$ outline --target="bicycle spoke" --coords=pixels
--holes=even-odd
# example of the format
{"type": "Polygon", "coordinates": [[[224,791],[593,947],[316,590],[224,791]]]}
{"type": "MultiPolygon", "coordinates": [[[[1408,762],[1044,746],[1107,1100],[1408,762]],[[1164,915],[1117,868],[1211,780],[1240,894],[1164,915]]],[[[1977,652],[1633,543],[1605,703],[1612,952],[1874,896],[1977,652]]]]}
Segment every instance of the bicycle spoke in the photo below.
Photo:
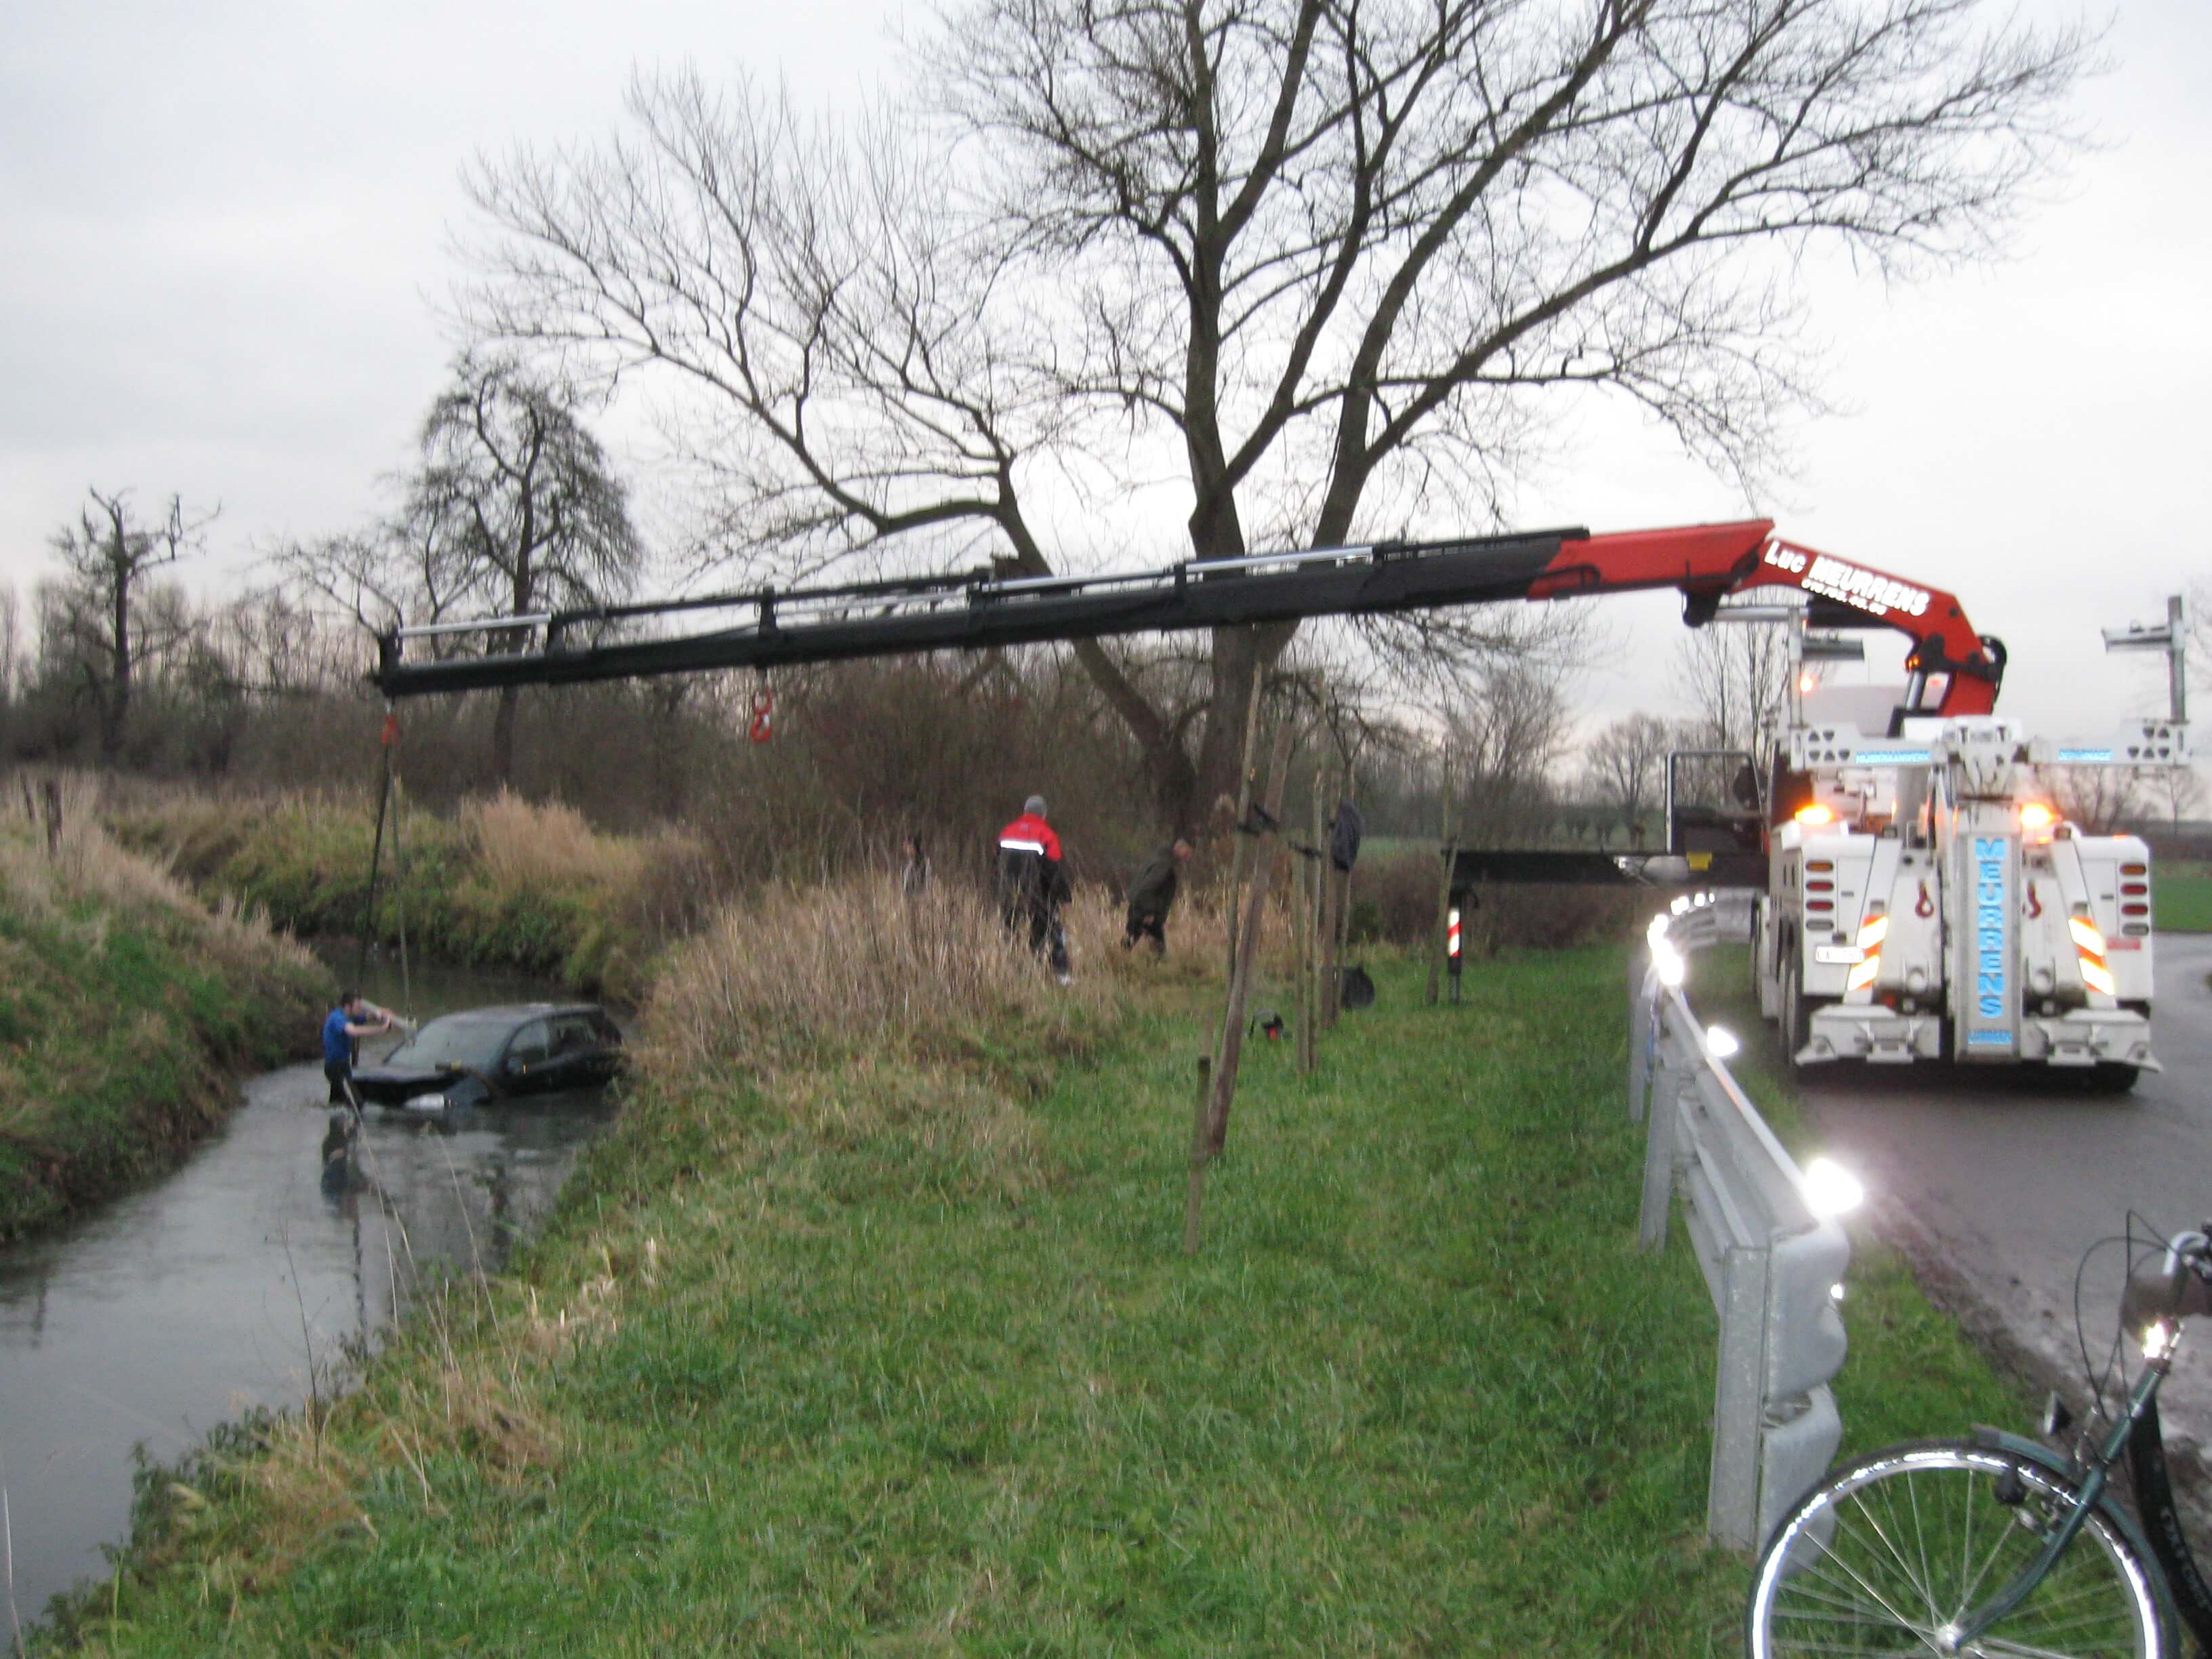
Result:
{"type": "MultiPolygon", "coordinates": [[[[1820,1549],[1825,1558],[1847,1576],[1867,1600],[1882,1610],[1896,1627],[1916,1631],[1922,1627],[1889,1601],[1854,1565],[1841,1555],[1828,1543],[1808,1537],[1808,1540],[1820,1549]]],[[[1909,1566],[1884,1537],[1883,1543],[1901,1565],[1909,1566]]],[[[1842,1514],[1839,1506],[1837,1525],[1839,1534],[1842,1530],[1842,1514]]],[[[1866,1512],[1872,1523],[1871,1511],[1862,1504],[1857,1506],[1866,1512]]],[[[1828,1581],[1843,1588],[1839,1581],[1832,1578],[1828,1581]]]]}
{"type": "Polygon", "coordinates": [[[1752,1618],[1759,1652],[1777,1659],[1842,1659],[1850,1655],[1985,1656],[1985,1659],[2137,1659],[2155,1616],[2141,1570],[2122,1540],[2094,1516],[2020,1607],[1963,1650],[1948,1647],[1949,1637],[1972,1611],[2036,1567],[2052,1515],[2067,1515],[2075,1496],[2063,1479],[1985,1449],[1932,1445],[1905,1449],[1844,1474],[1826,1492],[1826,1505],[1794,1516],[1763,1571],[1752,1618]],[[1993,1483],[2010,1465],[2026,1483],[2025,1507],[1999,1502],[1993,1483]]]}

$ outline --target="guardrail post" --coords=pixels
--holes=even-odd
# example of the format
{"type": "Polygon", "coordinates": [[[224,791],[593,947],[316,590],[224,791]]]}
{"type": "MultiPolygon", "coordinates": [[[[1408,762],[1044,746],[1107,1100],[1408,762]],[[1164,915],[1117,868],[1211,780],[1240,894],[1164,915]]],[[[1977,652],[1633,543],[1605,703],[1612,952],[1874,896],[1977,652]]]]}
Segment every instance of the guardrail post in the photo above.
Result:
{"type": "Polygon", "coordinates": [[[1759,1512],[1759,1542],[1776,1521],[1820,1479],[1839,1443],[1840,1425],[1826,1382],[1838,1372],[1847,1351],[1847,1334],[1832,1293],[1850,1262],[1849,1238],[1833,1220],[1823,1220],[1808,1230],[1772,1238],[1768,1246],[1759,1512]]]}
{"type": "Polygon", "coordinates": [[[1628,1115],[1632,1122],[1643,1121],[1650,1080],[1653,1012],[1648,950],[1632,952],[1628,977],[1628,1115]]]}
{"type": "Polygon", "coordinates": [[[1720,1339],[1713,1423],[1713,1443],[1709,1485],[1708,1532],[1714,1542],[1745,1552],[1753,1547],[1757,1528],[1762,1423],[1763,1341],[1766,1296],[1766,1252],[1759,1249],[1729,1249],[1723,1257],[1719,1314],[1720,1339]]]}
{"type": "MultiPolygon", "coordinates": [[[[1651,1099],[1647,1127],[1647,1141],[1639,1219],[1639,1247],[1644,1253],[1655,1252],[1664,1246],[1674,1175],[1674,1146],[1680,1112],[1681,1081],[1674,1074],[1664,1048],[1661,1047],[1650,1091],[1651,1099]]],[[[1650,1016],[1655,1036],[1664,1014],[1654,1007],[1650,1016]]]]}

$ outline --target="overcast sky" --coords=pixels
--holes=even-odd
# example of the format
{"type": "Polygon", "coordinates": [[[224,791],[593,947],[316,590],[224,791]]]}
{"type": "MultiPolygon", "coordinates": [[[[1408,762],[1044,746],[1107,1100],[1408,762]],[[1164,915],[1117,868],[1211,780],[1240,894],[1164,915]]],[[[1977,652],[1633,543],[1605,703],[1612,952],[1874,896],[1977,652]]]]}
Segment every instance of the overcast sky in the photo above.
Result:
{"type": "MultiPolygon", "coordinates": [[[[851,101],[893,61],[881,0],[753,7],[661,0],[355,6],[110,0],[13,9],[0,78],[0,580],[26,592],[51,566],[45,544],[94,486],[223,508],[191,586],[233,583],[273,538],[342,530],[372,514],[453,354],[436,308],[453,278],[450,240],[468,223],[458,171],[477,150],[601,137],[611,128],[632,66],[694,59],[712,74],[740,63],[787,78],[804,99],[851,101]]],[[[2112,71],[2084,89],[2081,109],[2101,138],[2027,222],[2010,262],[1895,292],[1832,275],[1814,321],[1832,349],[1833,415],[1798,431],[1799,470],[1766,504],[1790,538],[1960,593],[1974,623],[2012,647],[2004,708],[2052,735],[2087,734],[2164,700],[2162,676],[2100,653],[2099,626],[2162,614],[2164,595],[2212,574],[2206,277],[2212,264],[2212,4],[2206,0],[2122,0],[2107,42],[2112,71]]],[[[1747,504],[1630,415],[1589,414],[1567,457],[1522,495],[1520,521],[1617,528],[1744,516],[1747,504]]],[[[1668,669],[1680,628],[1671,598],[1608,602],[1619,653],[1582,686],[1592,719],[1673,703],[1668,669]]]]}

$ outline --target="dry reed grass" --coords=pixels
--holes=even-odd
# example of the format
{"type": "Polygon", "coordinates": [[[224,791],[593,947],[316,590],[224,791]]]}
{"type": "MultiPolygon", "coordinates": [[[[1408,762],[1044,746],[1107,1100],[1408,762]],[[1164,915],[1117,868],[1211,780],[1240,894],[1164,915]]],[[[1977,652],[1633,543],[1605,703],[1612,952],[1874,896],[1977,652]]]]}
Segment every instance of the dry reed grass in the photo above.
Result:
{"type": "MultiPolygon", "coordinates": [[[[1148,939],[1125,951],[1126,906],[1102,890],[1086,888],[1067,906],[1065,918],[1077,975],[1102,979],[1118,988],[1158,985],[1218,993],[1225,980],[1231,898],[1225,886],[1179,895],[1165,925],[1168,945],[1164,958],[1156,957],[1148,939]]],[[[1263,913],[1255,969],[1262,977],[1288,979],[1295,969],[1296,943],[1291,929],[1292,888],[1279,866],[1263,913]]]]}
{"type": "Polygon", "coordinates": [[[650,837],[603,836],[575,809],[559,803],[534,804],[504,789],[495,798],[467,801],[461,809],[461,822],[483,870],[495,886],[509,890],[562,890],[595,887],[622,891],[639,885],[653,861],[693,849],[690,838],[666,832],[650,837]]]}
{"type": "Polygon", "coordinates": [[[226,967],[263,969],[274,965],[312,971],[317,967],[312,953],[289,936],[276,932],[258,908],[226,897],[206,906],[166,866],[121,846],[102,825],[102,782],[88,773],[58,774],[62,818],[58,852],[49,853],[45,826],[21,826],[0,815],[0,888],[11,902],[38,920],[51,921],[63,906],[88,900],[104,908],[88,925],[101,935],[87,941],[94,949],[103,944],[107,912],[138,918],[157,910],[184,921],[211,957],[226,967]]]}
{"type": "Polygon", "coordinates": [[[1031,1028],[1064,1025],[1075,1012],[1096,1013],[1106,1005],[1101,985],[1079,977],[1074,988],[1060,988],[977,895],[945,882],[910,896],[887,874],[860,874],[802,889],[778,884],[721,914],[700,937],[678,949],[664,973],[650,1013],[640,1060],[649,1072],[669,1081],[766,1077],[795,1062],[862,1054],[896,1043],[911,1053],[958,1053],[983,1029],[1009,1018],[1031,1028]]]}

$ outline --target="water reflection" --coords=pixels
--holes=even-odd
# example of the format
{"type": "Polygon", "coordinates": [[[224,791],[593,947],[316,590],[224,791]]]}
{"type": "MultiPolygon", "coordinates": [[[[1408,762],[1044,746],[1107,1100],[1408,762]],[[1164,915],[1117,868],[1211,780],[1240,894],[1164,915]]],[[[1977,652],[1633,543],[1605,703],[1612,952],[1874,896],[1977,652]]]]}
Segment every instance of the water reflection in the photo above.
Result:
{"type": "MultiPolygon", "coordinates": [[[[133,1444],[165,1461],[191,1449],[210,1428],[252,1406],[294,1407],[352,1350],[371,1344],[423,1280],[455,1270],[495,1269],[545,1216],[580,1145],[606,1123],[614,1108],[603,1094],[557,1095],[459,1113],[446,1122],[370,1108],[362,1127],[353,1180],[332,1193],[320,1181],[326,1090],[319,1064],[309,1062],[256,1078],[227,1126],[174,1175],[65,1231],[0,1252],[0,1482],[7,1492],[15,1604],[27,1621],[57,1590],[105,1568],[100,1548],[126,1532],[133,1444]]],[[[447,973],[414,979],[411,1012],[423,1018],[459,1007],[545,996],[527,981],[447,973]]],[[[369,976],[368,995],[400,1007],[400,987],[369,976]]],[[[392,1045],[386,1039],[363,1044],[365,1064],[392,1045]]]]}

